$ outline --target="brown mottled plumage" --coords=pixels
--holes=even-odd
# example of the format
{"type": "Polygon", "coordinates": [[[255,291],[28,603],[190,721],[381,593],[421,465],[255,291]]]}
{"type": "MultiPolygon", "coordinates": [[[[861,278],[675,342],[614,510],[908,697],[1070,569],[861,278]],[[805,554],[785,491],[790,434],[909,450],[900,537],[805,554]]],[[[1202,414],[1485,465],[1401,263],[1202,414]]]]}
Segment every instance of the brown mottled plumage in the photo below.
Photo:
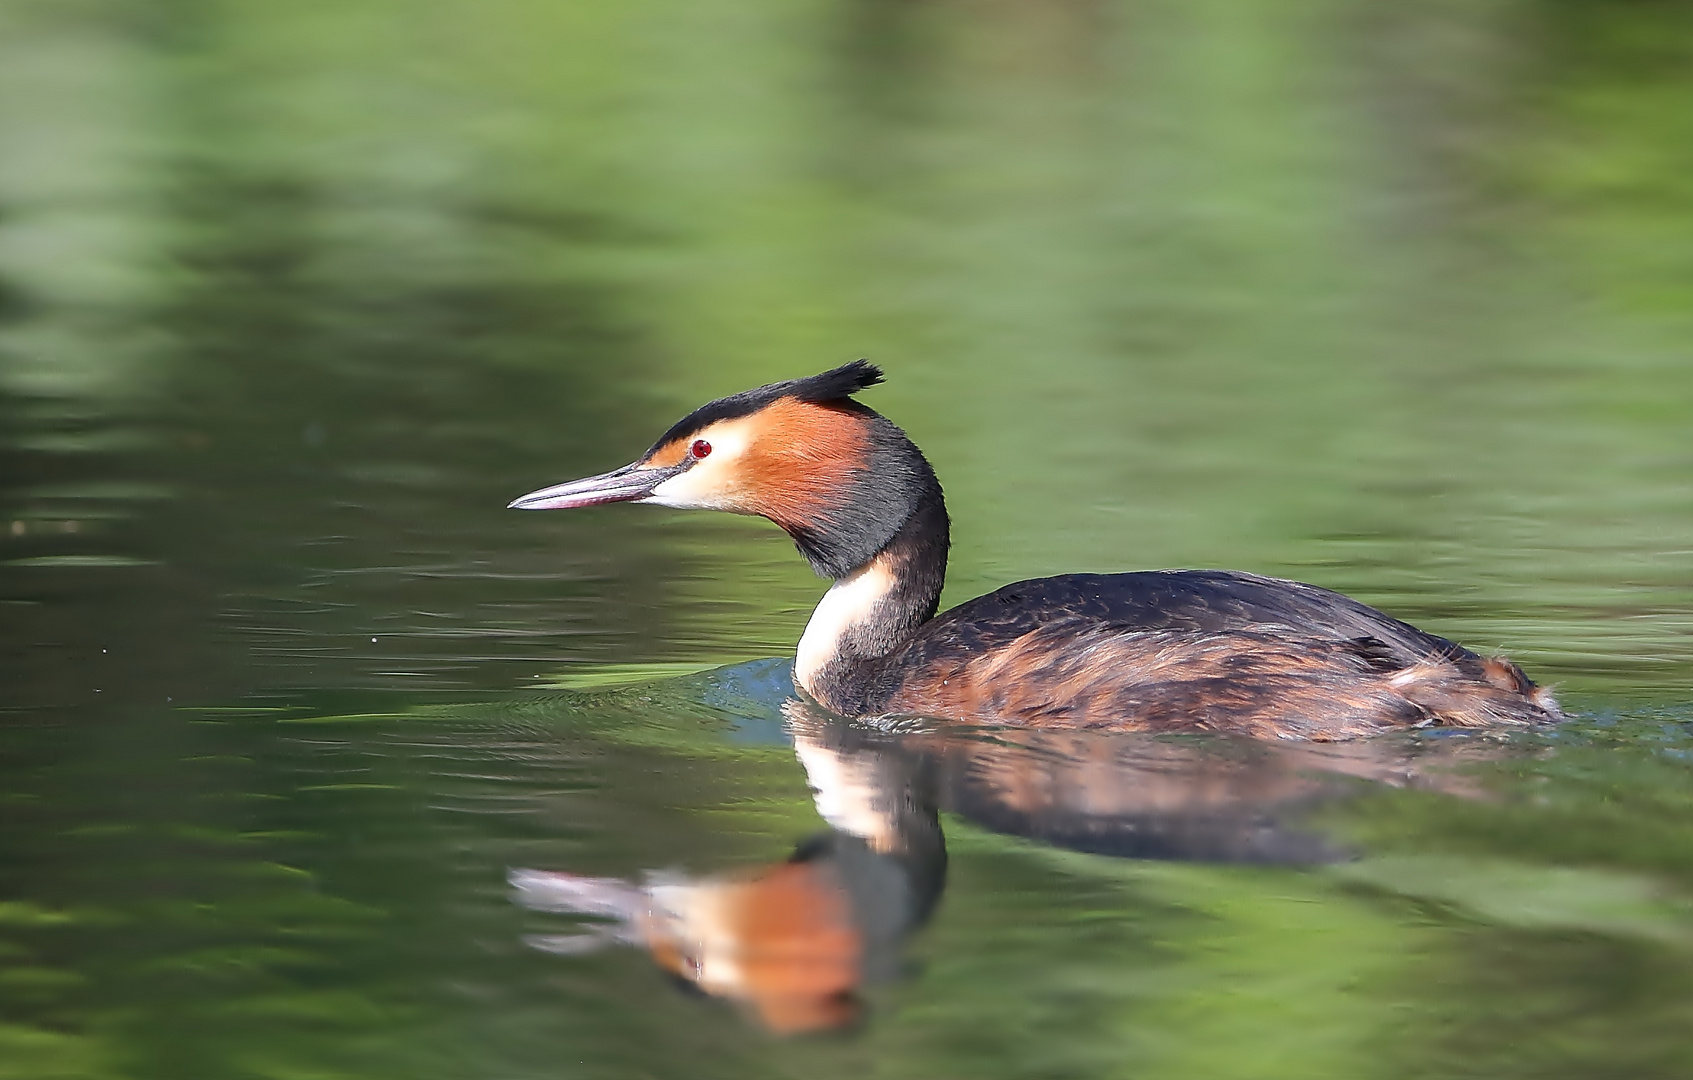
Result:
{"type": "Polygon", "coordinates": [[[1215,730],[1275,737],[1334,739],[1426,724],[1470,727],[1540,721],[1554,715],[1551,700],[1508,661],[1486,659],[1326,589],[1281,580],[1225,571],[1165,571],[1118,575],[1076,575],[1019,583],[960,606],[932,620],[874,667],[862,704],[883,712],[923,714],[1036,727],[1149,731],[1215,730]]]}

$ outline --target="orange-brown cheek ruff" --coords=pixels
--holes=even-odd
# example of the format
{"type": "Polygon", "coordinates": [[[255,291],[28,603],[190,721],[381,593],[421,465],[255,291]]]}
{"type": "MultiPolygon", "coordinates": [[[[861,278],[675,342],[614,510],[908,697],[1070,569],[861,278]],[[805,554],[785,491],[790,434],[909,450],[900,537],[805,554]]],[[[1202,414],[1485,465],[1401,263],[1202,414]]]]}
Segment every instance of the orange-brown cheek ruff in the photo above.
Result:
{"type": "Polygon", "coordinates": [[[793,535],[819,532],[839,525],[840,494],[853,488],[859,475],[867,472],[868,433],[864,419],[845,409],[785,400],[774,405],[754,418],[760,426],[748,450],[742,471],[741,501],[745,512],[768,517],[793,535]]]}
{"type": "Polygon", "coordinates": [[[662,444],[641,461],[640,467],[666,468],[686,464],[687,471],[657,488],[651,501],[686,508],[709,508],[769,518],[793,535],[812,534],[838,524],[835,512],[842,491],[852,488],[856,475],[866,471],[867,429],[865,419],[850,409],[782,399],[747,417],[721,422],[662,444]]]}
{"type": "Polygon", "coordinates": [[[941,488],[928,462],[901,430],[851,396],[881,380],[881,371],[862,361],[808,378],[766,386],[707,404],[677,423],[635,466],[528,494],[511,505],[539,509],[637,501],[763,515],[785,528],[817,573],[835,581],[802,637],[796,667],[797,686],[820,704],[842,714],[917,713],[1035,727],[1234,731],[1263,737],[1341,739],[1398,727],[1539,723],[1561,715],[1550,695],[1507,661],[1490,660],[1334,592],[1299,583],[1225,571],[1076,574],[1016,583],[936,617],[949,548],[949,524],[941,488]]]}

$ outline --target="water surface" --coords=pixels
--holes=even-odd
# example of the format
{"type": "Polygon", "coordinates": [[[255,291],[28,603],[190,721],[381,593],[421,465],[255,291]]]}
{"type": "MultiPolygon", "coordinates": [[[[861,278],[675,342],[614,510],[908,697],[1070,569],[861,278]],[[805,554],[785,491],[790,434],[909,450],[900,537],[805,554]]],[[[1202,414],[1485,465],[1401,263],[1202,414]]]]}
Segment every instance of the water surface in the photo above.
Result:
{"type": "Polygon", "coordinates": [[[0,26],[0,1077],[761,1076],[1684,1077],[1693,1063],[1693,801],[1693,356],[1691,6],[1514,0],[1474,5],[892,2],[535,4],[1,2],[0,26]],[[622,464],[701,400],[867,355],[891,376],[866,397],[926,449],[945,483],[957,538],[946,603],[1041,573],[1216,565],[1297,578],[1342,590],[1554,682],[1574,719],[1555,731],[1505,737],[1421,735],[1305,754],[1183,741],[1031,743],[1017,733],[863,729],[793,717],[784,665],[822,586],[767,523],[633,507],[528,515],[501,509],[522,491],[622,464]],[[523,906],[512,869],[622,881],[732,881],[771,872],[799,849],[893,896],[844,1030],[779,1036],[759,1003],[682,993],[641,948],[568,944],[606,922],[523,906]],[[894,796],[908,817],[852,816],[851,790],[894,796]],[[850,824],[899,840],[860,859],[850,824]]]}

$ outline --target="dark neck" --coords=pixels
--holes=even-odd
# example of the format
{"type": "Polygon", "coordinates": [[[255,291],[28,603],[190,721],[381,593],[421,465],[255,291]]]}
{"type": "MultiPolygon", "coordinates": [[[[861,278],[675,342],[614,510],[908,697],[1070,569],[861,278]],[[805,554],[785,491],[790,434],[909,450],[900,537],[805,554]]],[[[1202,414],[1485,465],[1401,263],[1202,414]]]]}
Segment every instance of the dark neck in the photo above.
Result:
{"type": "Polygon", "coordinates": [[[949,542],[949,521],[941,491],[930,473],[928,489],[888,543],[876,555],[836,581],[816,609],[801,641],[794,675],[801,688],[826,707],[847,715],[863,712],[875,662],[898,648],[935,614],[944,582],[949,542]]]}

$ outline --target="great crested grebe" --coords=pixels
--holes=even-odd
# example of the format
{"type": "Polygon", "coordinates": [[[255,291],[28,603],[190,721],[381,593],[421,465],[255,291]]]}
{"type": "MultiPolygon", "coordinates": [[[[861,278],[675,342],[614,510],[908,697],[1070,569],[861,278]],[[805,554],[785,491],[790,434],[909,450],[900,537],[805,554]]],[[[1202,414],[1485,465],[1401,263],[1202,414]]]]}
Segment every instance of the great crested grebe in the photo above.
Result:
{"type": "Polygon", "coordinates": [[[851,396],[883,380],[880,369],[862,360],[807,378],[775,383],[711,402],[676,423],[638,461],[612,472],[534,491],[509,504],[516,509],[556,509],[632,501],[764,516],[784,528],[819,575],[833,580],[800,639],[793,678],[817,703],[845,716],[914,715],[1043,728],[1230,732],[1266,737],[1332,740],[1409,727],[1540,723],[1560,717],[1554,698],[1507,659],[1483,657],[1330,590],[1241,572],[1200,570],[1068,575],[1017,582],[936,615],[949,549],[949,520],[935,471],[902,430],[851,396]]]}

